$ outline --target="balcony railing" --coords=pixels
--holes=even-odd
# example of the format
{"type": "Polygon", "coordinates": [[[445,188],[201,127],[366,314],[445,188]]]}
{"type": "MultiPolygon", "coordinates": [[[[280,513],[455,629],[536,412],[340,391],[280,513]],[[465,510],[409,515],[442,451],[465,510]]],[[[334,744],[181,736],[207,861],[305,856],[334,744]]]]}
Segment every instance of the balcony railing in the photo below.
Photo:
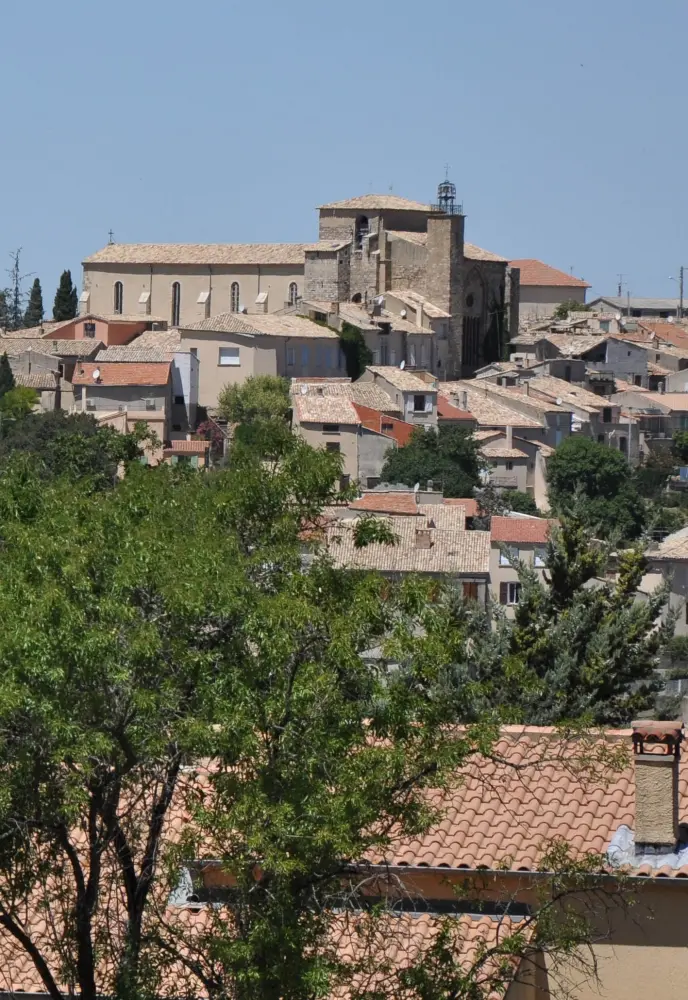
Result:
{"type": "Polygon", "coordinates": [[[433,213],[440,213],[448,215],[463,215],[463,207],[462,203],[455,203],[447,205],[435,203],[430,206],[433,213]]]}

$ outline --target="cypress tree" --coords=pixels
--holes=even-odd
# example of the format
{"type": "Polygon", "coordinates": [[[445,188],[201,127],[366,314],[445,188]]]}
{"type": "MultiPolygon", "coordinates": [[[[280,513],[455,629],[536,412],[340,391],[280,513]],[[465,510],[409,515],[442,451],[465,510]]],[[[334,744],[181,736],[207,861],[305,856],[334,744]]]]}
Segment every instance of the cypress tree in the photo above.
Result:
{"type": "Polygon", "coordinates": [[[27,308],[24,317],[24,323],[25,327],[33,327],[38,326],[43,322],[44,312],[40,279],[36,278],[33,283],[27,308]]]}
{"type": "Polygon", "coordinates": [[[6,352],[0,356],[0,399],[9,391],[15,388],[15,381],[6,352]]]}
{"type": "Polygon", "coordinates": [[[6,290],[0,289],[0,329],[7,329],[9,325],[9,316],[6,290]]]}
{"type": "Polygon", "coordinates": [[[58,288],[55,297],[53,309],[53,319],[59,321],[71,319],[77,315],[78,300],[76,287],[72,284],[71,270],[64,270],[61,276],[58,288]]]}

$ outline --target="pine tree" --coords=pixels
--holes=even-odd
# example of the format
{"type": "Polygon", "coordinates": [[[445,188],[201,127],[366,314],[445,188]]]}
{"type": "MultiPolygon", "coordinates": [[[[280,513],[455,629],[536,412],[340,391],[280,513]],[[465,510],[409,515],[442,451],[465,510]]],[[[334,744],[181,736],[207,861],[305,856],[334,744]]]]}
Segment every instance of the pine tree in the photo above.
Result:
{"type": "Polygon", "coordinates": [[[9,315],[7,297],[7,291],[3,289],[0,289],[0,330],[4,330],[8,328],[9,324],[9,315]]]}
{"type": "Polygon", "coordinates": [[[29,301],[24,317],[24,323],[25,327],[33,327],[38,326],[42,323],[44,315],[44,311],[41,286],[39,278],[35,278],[30,294],[29,301]]]}
{"type": "Polygon", "coordinates": [[[8,392],[15,388],[15,381],[6,352],[0,356],[0,399],[8,392]]]}
{"type": "Polygon", "coordinates": [[[78,300],[76,287],[72,284],[71,270],[64,270],[61,276],[58,288],[55,297],[53,309],[53,319],[59,321],[71,319],[77,315],[78,300]]]}

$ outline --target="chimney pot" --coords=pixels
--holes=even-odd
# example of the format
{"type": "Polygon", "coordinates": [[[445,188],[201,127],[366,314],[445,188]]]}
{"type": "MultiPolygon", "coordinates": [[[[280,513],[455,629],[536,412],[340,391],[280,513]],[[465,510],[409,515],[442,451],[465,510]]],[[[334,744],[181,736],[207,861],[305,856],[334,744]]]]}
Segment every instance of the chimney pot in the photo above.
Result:
{"type": "Polygon", "coordinates": [[[635,836],[636,852],[641,853],[649,848],[674,849],[679,837],[678,812],[678,786],[680,747],[683,737],[683,725],[682,721],[660,722],[640,720],[632,723],[634,759],[636,812],[635,819],[635,836]]]}
{"type": "Polygon", "coordinates": [[[421,549],[430,549],[432,546],[432,534],[430,528],[416,528],[415,534],[416,544],[416,548],[421,549]]]}
{"type": "Polygon", "coordinates": [[[418,328],[423,328],[423,318],[424,314],[423,303],[419,301],[416,307],[416,324],[418,328]]]}

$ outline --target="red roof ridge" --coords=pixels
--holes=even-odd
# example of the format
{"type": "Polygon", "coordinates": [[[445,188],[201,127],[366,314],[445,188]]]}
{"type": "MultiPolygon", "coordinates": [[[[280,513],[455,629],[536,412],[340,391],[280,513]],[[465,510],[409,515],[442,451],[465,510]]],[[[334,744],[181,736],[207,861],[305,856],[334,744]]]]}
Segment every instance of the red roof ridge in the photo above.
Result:
{"type": "Polygon", "coordinates": [[[516,259],[509,261],[509,266],[520,269],[520,286],[543,286],[589,288],[590,284],[585,281],[534,258],[527,258],[523,259],[516,259]]]}

